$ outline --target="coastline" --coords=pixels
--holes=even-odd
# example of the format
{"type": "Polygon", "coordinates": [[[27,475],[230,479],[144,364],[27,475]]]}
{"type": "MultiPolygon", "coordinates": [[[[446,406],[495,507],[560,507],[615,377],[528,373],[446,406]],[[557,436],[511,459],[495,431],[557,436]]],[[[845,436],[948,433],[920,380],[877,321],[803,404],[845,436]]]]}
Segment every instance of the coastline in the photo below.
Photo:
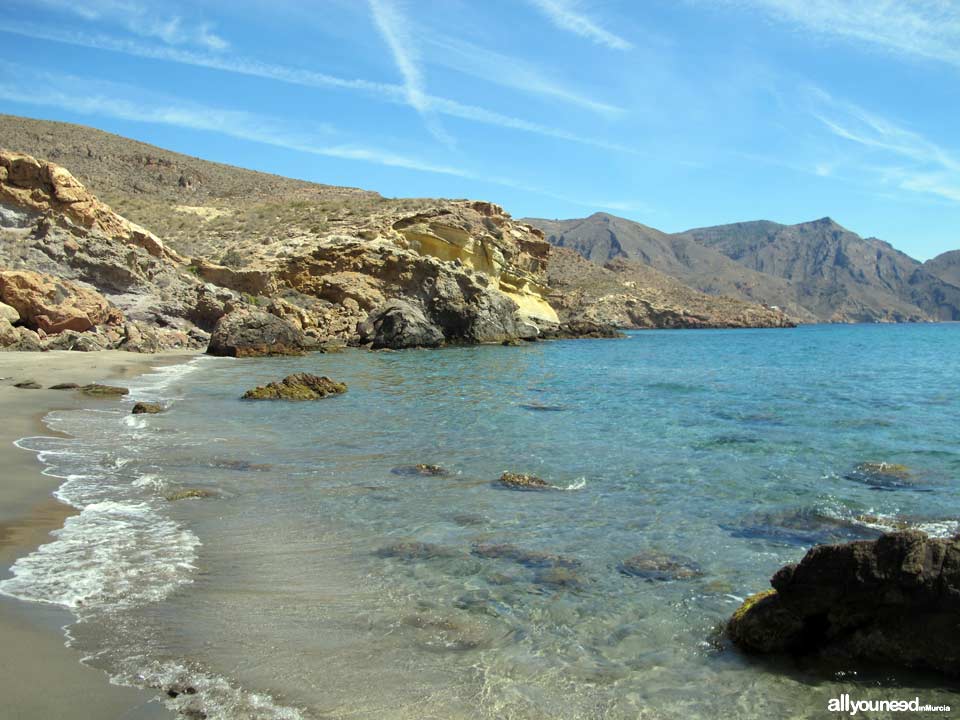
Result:
{"type": "MultiPolygon", "coordinates": [[[[33,379],[44,388],[57,383],[107,382],[118,385],[155,367],[185,362],[198,354],[180,351],[151,354],[137,354],[120,351],[84,352],[54,351],[0,353],[0,405],[4,410],[4,422],[0,431],[0,465],[4,470],[0,479],[0,578],[10,577],[9,569],[13,562],[48,541],[49,533],[62,527],[64,520],[78,511],[52,497],[62,480],[44,475],[34,453],[17,448],[13,443],[25,436],[51,434],[41,421],[52,410],[82,408],[98,401],[69,390],[35,390],[15,388],[12,384],[33,379]]],[[[102,671],[80,664],[80,654],[64,645],[62,627],[73,620],[66,609],[0,596],[0,695],[3,699],[3,715],[14,720],[38,718],[72,720],[122,718],[126,720],[156,720],[174,717],[162,704],[153,701],[154,692],[112,685],[102,671]]]]}

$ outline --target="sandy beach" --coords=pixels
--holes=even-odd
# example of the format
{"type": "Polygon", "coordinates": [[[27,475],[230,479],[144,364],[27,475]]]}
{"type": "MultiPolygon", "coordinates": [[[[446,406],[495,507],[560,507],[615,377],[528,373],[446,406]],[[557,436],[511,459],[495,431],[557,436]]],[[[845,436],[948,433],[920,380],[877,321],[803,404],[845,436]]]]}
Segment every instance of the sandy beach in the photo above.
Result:
{"type": "MultiPolygon", "coordinates": [[[[145,355],[115,351],[86,353],[76,352],[18,353],[0,354],[0,407],[4,408],[0,432],[0,578],[9,577],[10,564],[45,542],[50,532],[61,527],[65,518],[75,511],[52,497],[60,481],[41,474],[41,466],[33,453],[14,447],[15,440],[30,435],[51,433],[40,421],[50,410],[76,408],[110,401],[94,400],[74,391],[45,389],[57,383],[107,382],[121,385],[127,379],[161,365],[184,362],[194,355],[180,352],[145,355]],[[33,381],[45,388],[37,390],[14,388],[15,382],[33,381]]],[[[79,654],[65,647],[61,628],[72,620],[68,612],[56,607],[27,603],[0,595],[0,695],[3,705],[0,715],[11,720],[64,720],[155,719],[172,717],[171,713],[153,699],[153,693],[111,685],[103,672],[81,665],[79,654]]]]}

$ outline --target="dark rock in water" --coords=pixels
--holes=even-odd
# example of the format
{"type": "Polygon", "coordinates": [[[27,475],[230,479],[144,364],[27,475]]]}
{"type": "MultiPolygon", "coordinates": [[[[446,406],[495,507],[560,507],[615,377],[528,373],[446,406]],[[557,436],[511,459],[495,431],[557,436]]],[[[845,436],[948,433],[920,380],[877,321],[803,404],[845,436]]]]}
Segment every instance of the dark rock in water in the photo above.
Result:
{"type": "Polygon", "coordinates": [[[421,308],[404,300],[394,299],[373,310],[364,321],[359,324],[358,331],[361,343],[372,343],[372,349],[399,349],[415,347],[436,347],[444,343],[444,333],[428,319],[421,308]]]}
{"type": "Polygon", "coordinates": [[[272,466],[268,464],[262,464],[252,463],[248,461],[240,460],[217,459],[209,463],[210,467],[242,472],[264,472],[272,470],[272,466]]]}
{"type": "Polygon", "coordinates": [[[142,402],[137,402],[132,409],[132,414],[158,414],[164,412],[165,408],[161,405],[156,403],[142,402]]]}
{"type": "Polygon", "coordinates": [[[451,516],[451,520],[458,525],[465,527],[484,525],[488,522],[487,518],[477,514],[469,513],[459,513],[451,516]]]}
{"type": "Polygon", "coordinates": [[[42,386],[38,383],[34,381],[23,381],[14,384],[14,388],[25,389],[42,389],[42,386]]]}
{"type": "Polygon", "coordinates": [[[204,489],[186,488],[170,492],[164,496],[166,500],[172,502],[188,499],[201,499],[210,498],[216,495],[212,492],[204,489]]]}
{"type": "Polygon", "coordinates": [[[583,338],[606,339],[623,338],[627,336],[615,326],[601,323],[582,318],[571,318],[567,322],[541,328],[541,337],[545,339],[564,339],[583,338]]]}
{"type": "Polygon", "coordinates": [[[556,488],[540,478],[532,475],[523,474],[508,472],[504,472],[501,476],[498,481],[500,485],[509,489],[526,491],[535,490],[552,490],[556,488]]]}
{"type": "Polygon", "coordinates": [[[657,551],[646,551],[625,560],[616,567],[620,573],[628,576],[641,578],[650,581],[665,581],[694,579],[702,576],[703,572],[699,565],[690,559],[679,556],[671,555],[657,551]]]}
{"type": "Polygon", "coordinates": [[[301,331],[289,322],[270,313],[245,309],[239,309],[225,315],[218,320],[212,332],[206,352],[211,355],[235,357],[252,357],[272,355],[300,355],[308,348],[308,340],[301,331]]]}
{"type": "Polygon", "coordinates": [[[534,580],[535,584],[551,588],[573,590],[581,588],[583,584],[581,579],[570,567],[550,567],[538,571],[535,575],[534,580]]]}
{"type": "Polygon", "coordinates": [[[114,397],[127,395],[130,392],[128,388],[98,384],[97,383],[80,386],[79,391],[87,395],[98,397],[114,397]]]}
{"type": "Polygon", "coordinates": [[[457,557],[460,553],[451,548],[435,544],[415,541],[401,541],[392,543],[377,550],[375,554],[379,557],[397,559],[410,561],[415,560],[426,560],[457,557]]]}
{"type": "Polygon", "coordinates": [[[424,614],[417,614],[403,618],[403,624],[417,631],[417,644],[429,650],[461,652],[489,648],[492,643],[492,637],[484,628],[474,621],[456,619],[448,617],[440,617],[424,614]]]}
{"type": "Polygon", "coordinates": [[[746,652],[808,654],[861,662],[931,669],[956,677],[960,671],[960,538],[932,539],[917,531],[890,533],[875,540],[813,547],[799,563],[785,566],[770,579],[774,590],[750,597],[728,622],[727,631],[732,640],[746,652]]]}
{"type": "Polygon", "coordinates": [[[806,547],[818,544],[840,542],[848,540],[877,538],[880,532],[852,519],[846,519],[829,515],[815,508],[802,508],[779,512],[754,514],[734,523],[724,523],[719,526],[735,537],[750,539],[759,539],[786,545],[806,547]]]}
{"type": "Polygon", "coordinates": [[[61,383],[50,386],[50,390],[75,390],[81,387],[76,383],[69,382],[67,383],[61,383]]]}
{"type": "Polygon", "coordinates": [[[391,473],[396,475],[407,476],[447,477],[450,473],[441,466],[429,464],[416,464],[414,465],[407,465],[395,467],[391,469],[391,473]]]}
{"type": "Polygon", "coordinates": [[[564,411],[567,409],[560,405],[548,405],[536,403],[519,404],[521,408],[533,411],[548,412],[559,412],[564,411]]]}
{"type": "Polygon", "coordinates": [[[863,483],[876,490],[892,491],[906,489],[920,491],[930,491],[930,489],[918,485],[918,481],[910,470],[904,465],[882,462],[866,462],[858,464],[850,473],[843,476],[847,479],[863,483]]]}
{"type": "Polygon", "coordinates": [[[471,551],[474,556],[489,559],[503,559],[517,563],[526,567],[535,568],[578,568],[581,564],[578,559],[536,551],[526,550],[511,544],[494,544],[478,543],[473,546],[471,551]]]}
{"type": "Polygon", "coordinates": [[[286,377],[280,381],[257,387],[244,393],[241,399],[264,400],[315,400],[346,392],[347,388],[346,384],[335,381],[325,376],[318,376],[307,373],[296,373],[286,377]]]}

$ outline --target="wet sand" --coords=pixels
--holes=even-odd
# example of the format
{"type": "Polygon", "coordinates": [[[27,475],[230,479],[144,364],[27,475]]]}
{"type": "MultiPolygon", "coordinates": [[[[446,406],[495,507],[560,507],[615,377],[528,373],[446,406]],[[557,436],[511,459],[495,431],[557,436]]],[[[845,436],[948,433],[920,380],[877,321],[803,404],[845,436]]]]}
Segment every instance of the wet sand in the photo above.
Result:
{"type": "MultiPolygon", "coordinates": [[[[115,351],[97,352],[0,353],[0,574],[0,578],[8,578],[11,564],[46,541],[50,532],[59,528],[74,509],[57,501],[52,495],[61,481],[44,475],[34,453],[15,448],[14,441],[25,436],[51,434],[41,421],[50,410],[77,408],[110,401],[94,400],[74,391],[13,388],[14,383],[31,380],[46,388],[57,383],[107,382],[122,385],[123,379],[133,377],[157,366],[186,361],[194,355],[180,352],[145,355],[115,351]]],[[[114,720],[156,720],[173,717],[149,692],[112,685],[103,672],[80,664],[80,654],[64,646],[63,626],[71,623],[71,615],[64,609],[0,596],[0,716],[13,720],[114,720]]]]}

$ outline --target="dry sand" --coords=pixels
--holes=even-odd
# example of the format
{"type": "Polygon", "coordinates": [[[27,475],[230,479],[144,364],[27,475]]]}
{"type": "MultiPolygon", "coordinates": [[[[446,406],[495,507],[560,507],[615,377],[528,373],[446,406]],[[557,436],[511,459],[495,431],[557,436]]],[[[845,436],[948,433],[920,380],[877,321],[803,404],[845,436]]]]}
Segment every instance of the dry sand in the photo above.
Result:
{"type": "MultiPolygon", "coordinates": [[[[15,389],[12,384],[33,379],[45,388],[57,383],[108,382],[115,385],[159,365],[188,361],[193,355],[180,352],[145,355],[115,351],[97,352],[0,353],[0,552],[0,579],[8,577],[10,564],[45,542],[50,532],[61,527],[65,518],[75,511],[51,497],[60,480],[41,475],[41,466],[33,453],[14,447],[13,441],[31,435],[51,433],[40,421],[50,410],[83,407],[94,401],[74,391],[15,389]]],[[[20,601],[0,595],[0,717],[11,720],[157,720],[174,716],[153,699],[154,693],[110,685],[104,672],[81,665],[79,654],[65,647],[61,628],[72,620],[65,609],[20,601]]]]}

